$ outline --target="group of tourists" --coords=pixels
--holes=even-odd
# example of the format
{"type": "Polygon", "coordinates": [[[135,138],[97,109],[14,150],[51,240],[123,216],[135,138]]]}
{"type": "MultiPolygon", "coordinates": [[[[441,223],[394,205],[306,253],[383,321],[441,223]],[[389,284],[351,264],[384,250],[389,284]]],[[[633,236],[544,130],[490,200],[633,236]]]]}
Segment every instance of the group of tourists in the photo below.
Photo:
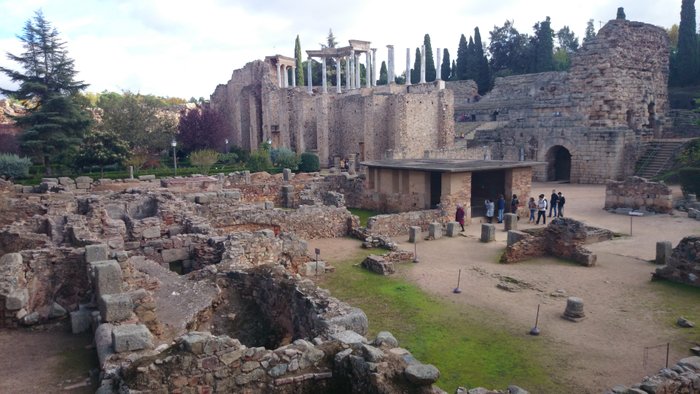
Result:
{"type": "MultiPolygon", "coordinates": [[[[553,189],[549,201],[544,194],[540,194],[537,202],[532,196],[527,203],[527,207],[530,212],[529,219],[529,223],[539,224],[541,219],[543,224],[546,224],[547,211],[549,211],[548,217],[563,217],[563,212],[566,200],[561,191],[557,192],[553,189]],[[537,217],[534,216],[537,211],[537,217]]],[[[488,199],[484,200],[487,222],[492,224],[495,214],[497,219],[497,223],[503,223],[506,206],[506,201],[503,194],[499,194],[495,201],[488,199]]],[[[455,217],[455,221],[459,223],[461,227],[461,231],[464,232],[465,211],[462,205],[458,203],[455,217]]],[[[513,193],[510,203],[509,212],[516,214],[520,205],[517,195],[513,193]]]]}
{"type": "Polygon", "coordinates": [[[561,191],[557,193],[554,188],[548,202],[544,194],[540,194],[538,201],[535,201],[534,197],[531,197],[528,203],[528,207],[530,211],[529,223],[539,224],[541,218],[543,224],[546,224],[547,211],[549,208],[549,213],[548,217],[563,217],[563,211],[566,200],[561,191]],[[535,212],[537,212],[537,217],[535,220],[535,212]]]}

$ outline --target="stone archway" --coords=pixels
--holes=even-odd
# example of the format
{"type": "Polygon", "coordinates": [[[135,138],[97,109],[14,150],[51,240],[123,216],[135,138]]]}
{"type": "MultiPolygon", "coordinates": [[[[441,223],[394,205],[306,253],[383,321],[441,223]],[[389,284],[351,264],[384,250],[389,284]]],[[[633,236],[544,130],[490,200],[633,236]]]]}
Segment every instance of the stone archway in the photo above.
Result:
{"type": "Polygon", "coordinates": [[[569,150],[563,146],[559,145],[555,145],[548,150],[545,157],[547,164],[547,168],[546,181],[569,181],[571,178],[571,158],[572,156],[569,150]]]}

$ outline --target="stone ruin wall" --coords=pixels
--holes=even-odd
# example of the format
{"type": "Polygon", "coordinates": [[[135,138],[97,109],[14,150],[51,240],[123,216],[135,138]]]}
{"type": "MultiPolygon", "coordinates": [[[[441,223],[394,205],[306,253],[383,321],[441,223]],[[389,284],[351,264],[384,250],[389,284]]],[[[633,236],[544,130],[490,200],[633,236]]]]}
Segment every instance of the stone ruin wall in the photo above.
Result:
{"type": "Polygon", "coordinates": [[[421,211],[415,211],[390,214],[377,215],[370,218],[367,225],[367,230],[372,234],[379,234],[391,237],[408,234],[410,227],[419,226],[422,231],[427,231],[431,223],[439,222],[443,219],[440,210],[423,210],[421,211]]]}
{"type": "Polygon", "coordinates": [[[671,213],[673,210],[673,198],[671,188],[666,185],[662,182],[651,182],[643,178],[634,176],[628,178],[624,181],[608,181],[606,184],[605,209],[628,208],[636,210],[642,209],[648,211],[659,213],[671,213]]]}
{"type": "Polygon", "coordinates": [[[700,236],[690,236],[682,239],[679,243],[673,250],[670,258],[668,264],[662,267],[658,268],[654,274],[654,278],[662,278],[676,282],[688,284],[693,286],[700,287],[700,236]]]}
{"type": "MultiPolygon", "coordinates": [[[[581,183],[601,183],[609,179],[619,179],[634,172],[634,163],[642,152],[642,143],[653,136],[659,136],[668,122],[668,37],[662,28],[638,22],[612,20],[602,28],[595,39],[584,45],[572,58],[572,66],[568,72],[552,72],[497,78],[494,89],[477,103],[465,104],[463,97],[456,100],[463,104],[455,109],[457,114],[474,115],[481,128],[473,140],[468,141],[468,150],[475,150],[477,157],[483,157],[483,146],[489,146],[492,159],[518,160],[522,148],[526,160],[547,161],[550,148],[561,144],[572,154],[571,181],[581,183]]],[[[536,180],[546,180],[548,175],[545,168],[535,172],[536,180]]]]}

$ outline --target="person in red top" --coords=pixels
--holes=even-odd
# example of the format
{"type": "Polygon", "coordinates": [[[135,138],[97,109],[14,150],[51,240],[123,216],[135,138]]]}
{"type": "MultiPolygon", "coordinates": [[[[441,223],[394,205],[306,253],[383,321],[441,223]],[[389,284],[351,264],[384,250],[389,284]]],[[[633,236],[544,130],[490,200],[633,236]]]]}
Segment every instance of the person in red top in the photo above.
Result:
{"type": "Polygon", "coordinates": [[[455,219],[460,225],[461,227],[461,232],[465,232],[464,224],[465,212],[461,204],[458,204],[457,207],[455,219]]]}

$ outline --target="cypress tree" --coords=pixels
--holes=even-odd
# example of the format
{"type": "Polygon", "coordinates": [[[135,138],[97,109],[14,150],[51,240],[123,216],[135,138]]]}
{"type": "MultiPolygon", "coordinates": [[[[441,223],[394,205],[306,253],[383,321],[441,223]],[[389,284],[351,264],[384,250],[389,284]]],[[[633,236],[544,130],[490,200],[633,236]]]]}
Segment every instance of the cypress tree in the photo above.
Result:
{"type": "Polygon", "coordinates": [[[594,26],[594,21],[593,19],[589,19],[587,23],[585,31],[585,35],[583,39],[583,44],[584,44],[590,41],[595,38],[596,34],[594,26]]]}
{"type": "Polygon", "coordinates": [[[547,16],[545,21],[539,23],[535,28],[534,47],[534,72],[545,72],[554,70],[553,49],[553,33],[549,16],[547,16]]]}
{"type": "Polygon", "coordinates": [[[426,77],[426,82],[431,82],[436,80],[436,66],[434,61],[432,49],[431,42],[429,34],[425,34],[424,38],[425,54],[426,60],[425,58],[426,69],[425,73],[426,77]]]}
{"type": "Polygon", "coordinates": [[[477,26],[474,31],[475,58],[477,71],[476,80],[480,94],[483,94],[489,90],[490,90],[490,71],[488,61],[485,55],[479,29],[477,26]]]}
{"type": "Polygon", "coordinates": [[[478,73],[478,62],[476,56],[476,51],[474,41],[470,35],[467,53],[467,70],[466,79],[471,80],[477,81],[478,73]]]}
{"type": "Polygon", "coordinates": [[[457,68],[456,61],[454,60],[452,60],[450,77],[452,81],[453,80],[457,80],[457,68]]]}
{"type": "Polygon", "coordinates": [[[443,57],[441,67],[441,78],[446,81],[451,79],[451,65],[449,52],[447,48],[446,47],[443,51],[443,57]]]}
{"type": "Polygon", "coordinates": [[[420,48],[416,48],[414,66],[411,70],[410,80],[412,84],[415,84],[420,82],[420,81],[421,58],[420,48]]]}
{"type": "Polygon", "coordinates": [[[302,61],[302,57],[299,34],[297,36],[295,42],[295,48],[294,52],[295,54],[296,74],[296,78],[297,86],[305,86],[304,75],[304,71],[302,61]]]}
{"type": "Polygon", "coordinates": [[[679,27],[678,44],[678,48],[676,56],[676,77],[673,82],[677,85],[685,85],[697,83],[699,75],[698,67],[700,66],[698,57],[698,37],[696,31],[696,14],[694,4],[694,0],[683,0],[681,7],[681,19],[679,27]]]}
{"type": "Polygon", "coordinates": [[[468,79],[467,76],[468,47],[466,37],[462,34],[459,42],[457,55],[456,68],[455,79],[458,80],[464,80],[468,79]]]}
{"type": "Polygon", "coordinates": [[[388,83],[388,70],[385,61],[382,61],[380,69],[379,78],[377,84],[380,85],[387,85],[388,83]]]}

